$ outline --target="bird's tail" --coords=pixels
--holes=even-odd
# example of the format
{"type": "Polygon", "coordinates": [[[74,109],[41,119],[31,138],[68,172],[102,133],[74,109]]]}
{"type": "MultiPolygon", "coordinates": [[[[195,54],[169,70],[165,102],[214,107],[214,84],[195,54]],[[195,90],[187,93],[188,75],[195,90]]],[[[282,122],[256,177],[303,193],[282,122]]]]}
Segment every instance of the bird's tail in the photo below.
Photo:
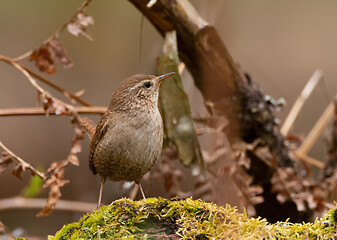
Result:
{"type": "Polygon", "coordinates": [[[80,117],[79,119],[82,126],[86,131],[91,142],[93,135],[94,135],[96,130],[96,126],[95,121],[94,123],[91,119],[84,117],[80,117]]]}

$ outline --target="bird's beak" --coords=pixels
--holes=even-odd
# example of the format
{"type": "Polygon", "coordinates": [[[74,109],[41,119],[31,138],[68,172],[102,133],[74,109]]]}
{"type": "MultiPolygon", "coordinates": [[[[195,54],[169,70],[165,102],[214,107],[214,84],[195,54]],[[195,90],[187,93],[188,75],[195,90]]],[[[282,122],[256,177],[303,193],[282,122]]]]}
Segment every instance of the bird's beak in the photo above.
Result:
{"type": "Polygon", "coordinates": [[[175,74],[176,73],[172,72],[170,73],[164,74],[160,76],[157,77],[157,80],[159,84],[165,79],[175,74]]]}

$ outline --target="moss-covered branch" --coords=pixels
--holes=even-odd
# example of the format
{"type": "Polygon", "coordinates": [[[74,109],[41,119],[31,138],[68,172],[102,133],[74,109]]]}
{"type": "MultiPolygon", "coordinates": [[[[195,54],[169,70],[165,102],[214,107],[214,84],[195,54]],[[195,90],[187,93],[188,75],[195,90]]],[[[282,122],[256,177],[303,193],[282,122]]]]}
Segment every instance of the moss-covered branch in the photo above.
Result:
{"type": "Polygon", "coordinates": [[[265,219],[259,218],[250,218],[244,213],[239,213],[236,208],[231,207],[227,205],[223,207],[190,198],[184,199],[174,198],[170,200],[159,198],[150,198],[139,201],[134,201],[127,199],[121,199],[114,202],[108,206],[104,206],[90,213],[86,214],[77,222],[72,223],[65,226],[53,236],[49,236],[49,240],[64,239],[333,239],[337,236],[336,231],[336,209],[331,209],[323,219],[317,220],[313,223],[294,224],[289,222],[279,222],[275,224],[268,223],[265,219]]]}

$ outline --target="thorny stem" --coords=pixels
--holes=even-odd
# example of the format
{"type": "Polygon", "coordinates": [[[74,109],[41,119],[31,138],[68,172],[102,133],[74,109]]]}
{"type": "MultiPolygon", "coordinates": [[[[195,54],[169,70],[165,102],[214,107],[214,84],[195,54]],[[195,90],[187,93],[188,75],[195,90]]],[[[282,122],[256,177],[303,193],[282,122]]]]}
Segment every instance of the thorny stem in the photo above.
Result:
{"type": "Polygon", "coordinates": [[[23,167],[27,167],[28,168],[38,176],[42,179],[45,180],[46,180],[46,177],[44,173],[42,173],[36,169],[28,163],[26,162],[21,158],[15,154],[10,150],[0,141],[0,147],[4,150],[15,159],[22,164],[23,167]]]}
{"type": "MultiPolygon", "coordinates": [[[[89,4],[92,0],[86,0],[75,14],[71,17],[69,21],[68,21],[64,24],[57,30],[48,38],[44,41],[43,41],[42,45],[46,44],[52,40],[58,38],[60,34],[64,31],[69,23],[74,21],[77,16],[77,14],[85,9],[89,4]]],[[[29,51],[13,59],[14,62],[18,62],[23,60],[28,57],[32,54],[34,50],[29,50],[29,51]]]]}

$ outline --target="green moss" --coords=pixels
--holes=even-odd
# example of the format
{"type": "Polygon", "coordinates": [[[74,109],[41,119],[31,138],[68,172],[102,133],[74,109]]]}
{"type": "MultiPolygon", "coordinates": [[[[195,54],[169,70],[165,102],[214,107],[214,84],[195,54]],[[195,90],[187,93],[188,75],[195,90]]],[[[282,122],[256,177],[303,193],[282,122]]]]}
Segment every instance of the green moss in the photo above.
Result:
{"type": "Polygon", "coordinates": [[[220,207],[212,203],[206,203],[200,200],[174,198],[170,200],[159,198],[150,198],[145,200],[135,201],[127,199],[121,199],[114,202],[108,206],[104,206],[90,213],[84,215],[78,222],[69,224],[65,226],[53,236],[49,236],[49,240],[62,239],[177,239],[331,239],[337,236],[336,231],[337,222],[336,224],[337,207],[328,211],[325,217],[312,223],[308,223],[296,224],[288,222],[281,222],[274,224],[268,223],[265,219],[259,218],[250,218],[244,213],[239,213],[236,208],[230,206],[220,207]]]}

